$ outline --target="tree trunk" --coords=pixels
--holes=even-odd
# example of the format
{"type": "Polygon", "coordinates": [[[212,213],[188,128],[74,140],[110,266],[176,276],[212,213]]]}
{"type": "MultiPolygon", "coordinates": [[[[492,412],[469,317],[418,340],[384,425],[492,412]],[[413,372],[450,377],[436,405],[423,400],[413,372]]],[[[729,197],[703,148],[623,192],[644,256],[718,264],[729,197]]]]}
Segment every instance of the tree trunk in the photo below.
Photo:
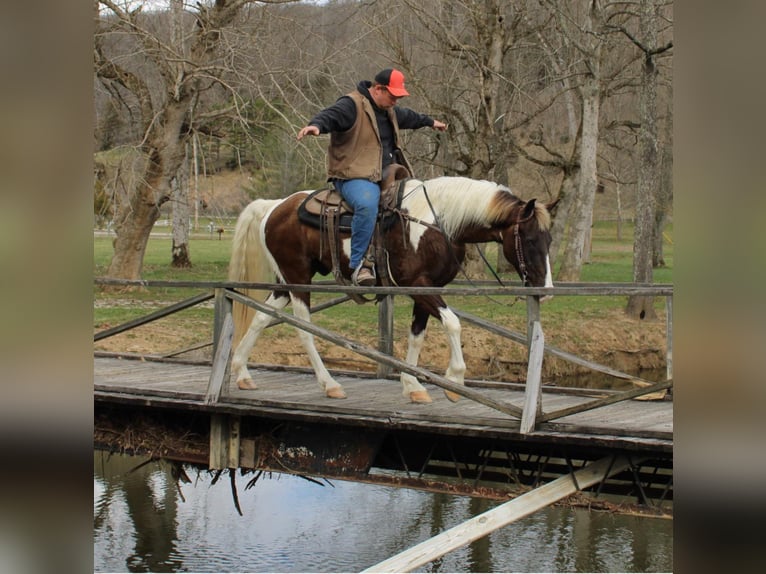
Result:
{"type": "Polygon", "coordinates": [[[616,237],[618,241],[622,241],[622,228],[623,216],[622,212],[621,191],[621,185],[619,181],[617,181],[615,186],[616,200],[617,223],[616,232],[616,237]]]}
{"type": "Polygon", "coordinates": [[[172,181],[176,176],[184,158],[184,143],[181,136],[181,129],[189,103],[181,101],[167,105],[161,121],[157,137],[147,148],[149,158],[145,173],[139,178],[141,182],[135,191],[128,191],[128,201],[119,206],[119,214],[116,218],[115,231],[117,236],[114,242],[114,254],[107,273],[111,277],[134,280],[140,279],[144,255],[151,231],[160,214],[160,207],[170,199],[172,191],[172,181]]]}
{"type": "MultiPolygon", "coordinates": [[[[640,97],[641,126],[639,132],[639,141],[641,162],[638,176],[636,218],[633,249],[633,279],[635,283],[651,284],[653,280],[653,269],[652,264],[655,206],[655,196],[657,188],[658,158],[658,145],[656,117],[657,70],[652,52],[645,51],[640,97]]],[[[626,313],[633,318],[648,319],[656,318],[653,304],[654,298],[647,296],[631,296],[628,301],[626,313]]],[[[645,46],[655,47],[657,34],[652,2],[644,2],[642,6],[641,21],[640,26],[645,46]]]]}
{"type": "Polygon", "coordinates": [[[119,205],[115,214],[114,224],[115,238],[113,242],[114,253],[107,272],[107,276],[116,278],[133,280],[140,279],[144,255],[149,236],[160,212],[159,208],[161,204],[153,198],[153,192],[148,185],[144,185],[132,195],[128,203],[119,205]]]}
{"type": "Polygon", "coordinates": [[[560,247],[566,244],[566,238],[569,231],[568,227],[569,217],[576,197],[579,184],[580,171],[579,160],[581,155],[582,137],[582,126],[581,122],[576,131],[569,166],[564,168],[564,172],[558,195],[559,201],[551,231],[552,241],[549,250],[549,255],[552,267],[557,260],[560,247]]]}
{"type": "MultiPolygon", "coordinates": [[[[500,23],[502,22],[500,4],[492,0],[486,7],[485,21],[481,23],[483,35],[487,41],[486,62],[479,70],[481,76],[480,91],[482,104],[477,119],[477,137],[475,141],[475,161],[470,171],[472,178],[495,180],[496,156],[492,151],[492,145],[497,139],[495,127],[498,100],[500,96],[499,87],[499,75],[502,69],[503,59],[504,30],[500,23]]],[[[470,279],[482,279],[488,276],[486,265],[477,249],[485,250],[486,244],[476,246],[472,245],[467,246],[464,264],[464,270],[470,279]]]]}
{"type": "MultiPolygon", "coordinates": [[[[653,257],[652,264],[654,268],[665,266],[664,253],[664,231],[668,218],[668,214],[672,204],[673,190],[673,118],[672,109],[668,109],[665,127],[665,135],[662,150],[662,156],[660,162],[660,180],[657,192],[656,212],[654,220],[655,224],[653,238],[653,257]]],[[[672,102],[672,86],[670,87],[671,95],[668,102],[672,102]]]]}
{"type": "Polygon", "coordinates": [[[558,195],[559,201],[551,231],[552,241],[549,250],[549,255],[552,267],[557,260],[562,245],[565,245],[567,235],[569,231],[568,227],[569,217],[576,197],[579,175],[579,168],[565,172],[558,195]]]}
{"type": "Polygon", "coordinates": [[[597,183],[597,169],[598,127],[600,100],[597,60],[597,56],[592,63],[593,73],[589,74],[582,89],[583,99],[582,136],[579,186],[572,210],[570,214],[571,224],[569,236],[557,279],[561,281],[579,281],[583,261],[586,238],[589,233],[597,183]]]}
{"type": "Polygon", "coordinates": [[[172,205],[173,209],[172,228],[172,254],[171,267],[176,268],[188,268],[192,267],[189,251],[189,228],[190,220],[188,162],[187,156],[179,168],[177,177],[172,179],[173,191],[172,205]]]}

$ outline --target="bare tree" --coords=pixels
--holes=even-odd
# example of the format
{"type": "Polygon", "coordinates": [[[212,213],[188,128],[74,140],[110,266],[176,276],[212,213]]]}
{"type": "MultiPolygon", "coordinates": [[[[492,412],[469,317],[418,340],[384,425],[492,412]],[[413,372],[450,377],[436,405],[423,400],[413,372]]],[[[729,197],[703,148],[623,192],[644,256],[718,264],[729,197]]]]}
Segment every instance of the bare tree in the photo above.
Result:
{"type": "MultiPolygon", "coordinates": [[[[192,266],[189,248],[189,195],[188,191],[189,175],[189,168],[188,155],[189,143],[187,140],[184,144],[184,157],[175,176],[171,181],[172,223],[171,266],[175,268],[187,268],[192,266]]],[[[184,10],[184,0],[170,0],[170,21],[172,46],[180,53],[184,53],[184,28],[183,24],[184,10]]]]}
{"type": "Polygon", "coordinates": [[[661,151],[660,170],[660,180],[657,195],[654,223],[652,264],[654,268],[659,267],[664,267],[666,263],[664,257],[664,233],[673,199],[673,141],[672,82],[669,87],[670,94],[667,100],[667,110],[664,133],[661,151]]]}
{"type": "Polygon", "coordinates": [[[592,223],[592,214],[598,180],[597,173],[597,161],[602,77],[601,72],[605,13],[603,0],[589,0],[586,4],[545,0],[554,15],[561,33],[574,48],[578,63],[573,68],[580,76],[578,87],[581,103],[581,119],[579,157],[579,176],[578,185],[569,208],[569,231],[558,279],[564,281],[578,281],[585,255],[584,251],[592,223]]]}
{"type": "MultiPolygon", "coordinates": [[[[653,267],[652,263],[656,207],[659,184],[658,174],[660,165],[659,142],[657,123],[657,57],[671,49],[673,45],[672,41],[660,45],[660,24],[666,19],[662,9],[669,4],[664,0],[644,0],[637,4],[638,34],[634,34],[625,24],[616,27],[624,33],[643,54],[643,61],[640,98],[640,127],[639,131],[640,163],[638,174],[638,185],[633,254],[633,281],[637,283],[653,283],[653,267]]],[[[653,297],[641,296],[631,296],[628,301],[626,312],[630,316],[643,319],[656,317],[653,305],[653,297]]]]}
{"type": "MultiPolygon", "coordinates": [[[[116,206],[114,252],[108,271],[109,276],[131,279],[140,278],[146,246],[153,226],[160,214],[160,207],[176,193],[186,193],[179,179],[179,170],[185,161],[187,145],[197,123],[209,121],[212,116],[236,113],[239,101],[236,92],[223,81],[231,67],[224,55],[226,33],[246,5],[255,4],[255,0],[217,0],[210,4],[199,3],[188,11],[185,19],[180,12],[181,1],[172,3],[176,11],[171,33],[161,26],[161,14],[142,14],[143,4],[132,10],[133,3],[110,0],[95,0],[96,32],[94,46],[95,75],[108,92],[127,109],[140,129],[141,139],[135,146],[146,159],[124,201],[116,206]],[[223,86],[230,92],[229,109],[200,110],[201,95],[214,86],[223,86]]],[[[257,4],[289,2],[293,0],[260,0],[257,4]]]]}
{"type": "MultiPolygon", "coordinates": [[[[406,9],[395,29],[380,27],[383,44],[406,74],[418,97],[426,102],[425,108],[449,123],[450,127],[446,134],[434,135],[430,146],[424,146],[425,156],[421,158],[431,166],[431,175],[442,173],[496,181],[514,187],[513,171],[519,159],[519,132],[557,103],[558,91],[553,92],[537,78],[539,49],[534,42],[536,27],[541,25],[536,18],[528,17],[529,6],[525,3],[511,3],[500,0],[462,0],[455,2],[424,0],[402,0],[406,9]]],[[[483,270],[483,264],[476,253],[469,250],[464,267],[469,276],[479,276],[483,270]]],[[[390,5],[399,5],[395,2],[381,2],[379,11],[390,13],[390,5]]]]}

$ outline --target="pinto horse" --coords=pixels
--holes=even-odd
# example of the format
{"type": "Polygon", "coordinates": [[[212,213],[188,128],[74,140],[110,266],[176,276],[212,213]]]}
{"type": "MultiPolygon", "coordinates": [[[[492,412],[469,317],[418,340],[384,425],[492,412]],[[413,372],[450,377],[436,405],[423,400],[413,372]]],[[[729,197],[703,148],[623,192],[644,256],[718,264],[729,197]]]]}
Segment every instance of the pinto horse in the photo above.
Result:
{"type": "MultiPolygon", "coordinates": [[[[513,266],[526,286],[552,286],[549,256],[551,212],[556,203],[544,205],[534,200],[524,201],[512,194],[508,188],[491,182],[460,177],[441,177],[425,181],[412,179],[405,182],[399,221],[381,235],[388,256],[385,263],[392,281],[399,286],[429,287],[446,285],[456,277],[464,257],[467,243],[500,242],[505,257],[513,266]]],[[[275,278],[278,283],[308,285],[315,273],[326,275],[333,269],[329,241],[320,238],[321,231],[298,221],[298,207],[311,191],[301,191],[280,200],[255,200],[242,212],[235,227],[229,277],[231,281],[270,282],[275,278]]],[[[459,319],[439,295],[410,295],[414,302],[406,362],[416,367],[423,344],[426,328],[430,315],[440,320],[448,336],[451,355],[445,377],[458,384],[464,384],[465,365],[461,348],[459,319]]],[[[252,389],[256,387],[247,368],[247,361],[259,335],[272,320],[268,314],[237,304],[234,313],[235,330],[232,369],[240,389],[252,389]]],[[[346,398],[345,391],[326,369],[315,347],[312,334],[298,330],[322,391],[330,398],[346,398]]],[[[310,321],[310,293],[275,290],[266,297],[266,304],[281,310],[291,301],[295,317],[310,321]]],[[[400,373],[404,396],[417,403],[432,402],[428,392],[411,374],[400,373]]],[[[348,233],[343,233],[340,266],[344,277],[349,278],[350,239],[348,233]]],[[[460,396],[445,390],[448,398],[455,402],[460,396]]]]}

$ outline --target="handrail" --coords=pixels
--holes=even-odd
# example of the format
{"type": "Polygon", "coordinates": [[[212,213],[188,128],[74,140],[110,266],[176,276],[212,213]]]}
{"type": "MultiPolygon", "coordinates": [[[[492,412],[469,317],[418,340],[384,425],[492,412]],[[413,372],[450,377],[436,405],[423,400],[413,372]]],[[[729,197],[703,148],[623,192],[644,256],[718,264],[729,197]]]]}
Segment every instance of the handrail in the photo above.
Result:
{"type": "MultiPolygon", "coordinates": [[[[310,285],[213,281],[130,280],[100,277],[93,280],[96,285],[110,285],[152,287],[174,287],[214,289],[228,300],[234,300],[271,315],[277,323],[285,322],[376,361],[381,366],[398,369],[510,415],[521,418],[521,433],[532,432],[537,424],[548,422],[561,417],[672,388],[672,306],[673,286],[665,284],[652,285],[603,283],[579,283],[549,288],[525,287],[519,284],[500,286],[487,282],[478,282],[468,287],[457,285],[446,287],[361,287],[340,285],[330,282],[318,282],[310,285]],[[414,367],[391,356],[392,328],[379,321],[379,350],[335,334],[246,297],[238,291],[244,289],[339,293],[345,295],[312,308],[314,312],[345,302],[351,293],[394,295],[435,294],[457,296],[475,296],[480,295],[526,297],[528,313],[528,328],[534,327],[537,336],[523,335],[461,311],[455,311],[463,320],[527,346],[529,359],[524,409],[497,401],[476,390],[463,387],[421,367],[414,367]],[[666,297],[668,313],[667,323],[668,353],[667,381],[656,383],[626,374],[606,366],[591,362],[545,344],[541,328],[538,297],[542,295],[601,295],[622,296],[641,295],[666,297]],[[618,393],[611,396],[553,412],[544,413],[541,408],[540,364],[544,351],[594,370],[627,380],[644,387],[618,393]]],[[[203,293],[117,326],[95,334],[94,342],[209,300],[214,294],[203,293]]],[[[221,386],[230,360],[230,347],[215,353],[208,400],[217,401],[220,394],[225,394],[226,385],[221,386]]],[[[216,304],[214,321],[214,342],[219,340],[221,325],[228,321],[225,308],[216,304]]],[[[391,304],[388,296],[381,304],[391,304]]]]}
{"type": "Polygon", "coordinates": [[[465,287],[428,287],[380,286],[366,287],[320,282],[305,285],[277,283],[264,283],[221,281],[130,280],[102,277],[94,278],[95,285],[115,286],[166,287],[244,289],[269,290],[278,289],[284,291],[307,292],[345,293],[400,295],[404,294],[435,295],[491,295],[495,296],[510,295],[516,296],[585,295],[624,295],[673,296],[673,286],[669,284],[597,283],[567,285],[550,287],[525,287],[520,285],[465,287]]]}

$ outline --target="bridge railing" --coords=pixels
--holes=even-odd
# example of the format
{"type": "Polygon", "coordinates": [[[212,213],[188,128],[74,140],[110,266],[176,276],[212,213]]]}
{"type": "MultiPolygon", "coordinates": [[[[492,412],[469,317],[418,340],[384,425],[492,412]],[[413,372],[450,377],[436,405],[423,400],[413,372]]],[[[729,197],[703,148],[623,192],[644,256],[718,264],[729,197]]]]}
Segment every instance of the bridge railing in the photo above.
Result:
{"type": "Polygon", "coordinates": [[[214,299],[213,344],[213,362],[205,401],[216,402],[227,392],[233,332],[232,303],[236,301],[268,314],[278,322],[284,322],[352,351],[376,362],[378,377],[388,376],[395,369],[520,419],[520,430],[524,433],[533,431],[537,424],[623,401],[672,389],[672,310],[673,288],[669,285],[571,283],[550,288],[524,287],[518,285],[500,286],[486,282],[472,282],[469,286],[457,281],[449,287],[369,287],[344,286],[322,282],[311,285],[290,285],[265,283],[128,280],[97,278],[94,284],[104,286],[130,286],[203,289],[207,291],[125,323],[96,333],[93,338],[95,342],[214,299]],[[527,333],[519,333],[463,311],[452,309],[464,321],[526,346],[528,350],[524,408],[495,399],[477,389],[459,384],[424,368],[411,365],[393,356],[393,296],[413,294],[434,294],[454,296],[514,296],[525,300],[527,312],[527,333]],[[541,320],[539,298],[546,295],[563,296],[641,296],[664,297],[666,302],[666,380],[658,382],[649,381],[582,358],[545,343],[541,320]],[[377,348],[368,346],[247,297],[241,293],[242,289],[307,291],[339,294],[337,298],[312,308],[312,313],[349,301],[351,294],[380,296],[378,304],[379,331],[377,348]],[[542,361],[546,353],[595,371],[628,381],[635,387],[631,390],[615,393],[569,408],[548,412],[542,411],[542,361]]]}

